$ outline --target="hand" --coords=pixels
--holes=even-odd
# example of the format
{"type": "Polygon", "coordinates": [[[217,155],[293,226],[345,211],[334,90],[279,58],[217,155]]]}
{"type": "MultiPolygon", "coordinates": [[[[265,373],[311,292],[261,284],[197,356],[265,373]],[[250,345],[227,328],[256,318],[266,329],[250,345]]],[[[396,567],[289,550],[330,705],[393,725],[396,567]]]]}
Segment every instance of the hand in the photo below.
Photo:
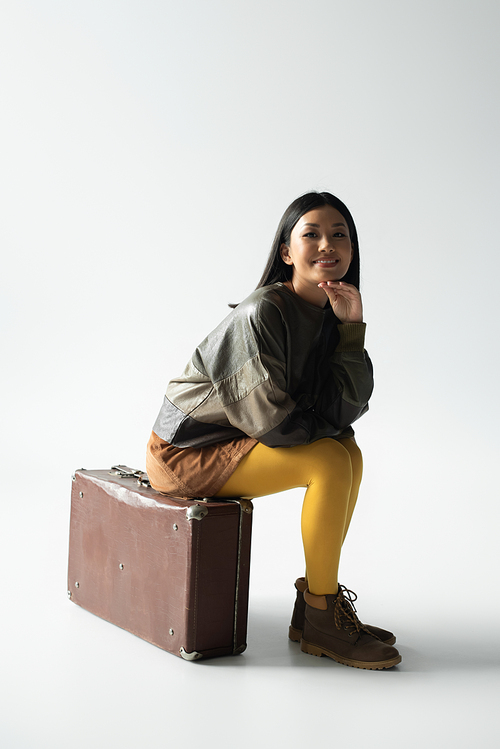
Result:
{"type": "Polygon", "coordinates": [[[361,297],[358,289],[353,285],[340,281],[329,281],[318,284],[319,287],[323,289],[329,300],[333,310],[338,319],[343,323],[359,323],[363,322],[363,314],[361,297]]]}

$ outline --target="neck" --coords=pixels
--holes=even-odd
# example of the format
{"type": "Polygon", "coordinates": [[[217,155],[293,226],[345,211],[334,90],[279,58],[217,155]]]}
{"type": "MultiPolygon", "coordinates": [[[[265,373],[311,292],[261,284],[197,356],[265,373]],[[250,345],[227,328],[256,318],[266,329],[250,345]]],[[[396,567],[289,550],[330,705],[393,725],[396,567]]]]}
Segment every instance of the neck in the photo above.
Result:
{"type": "Polygon", "coordinates": [[[305,301],[320,308],[324,308],[328,303],[328,299],[324,291],[320,288],[316,286],[302,285],[292,279],[283,283],[287,288],[305,301]]]}

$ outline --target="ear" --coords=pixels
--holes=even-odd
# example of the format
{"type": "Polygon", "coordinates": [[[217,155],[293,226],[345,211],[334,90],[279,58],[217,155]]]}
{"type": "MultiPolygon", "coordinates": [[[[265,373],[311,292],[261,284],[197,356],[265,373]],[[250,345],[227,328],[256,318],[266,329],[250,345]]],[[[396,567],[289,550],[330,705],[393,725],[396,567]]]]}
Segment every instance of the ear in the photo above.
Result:
{"type": "Polygon", "coordinates": [[[289,253],[289,248],[286,244],[282,244],[280,248],[280,251],[281,257],[285,264],[289,265],[293,265],[293,261],[289,253]]]}

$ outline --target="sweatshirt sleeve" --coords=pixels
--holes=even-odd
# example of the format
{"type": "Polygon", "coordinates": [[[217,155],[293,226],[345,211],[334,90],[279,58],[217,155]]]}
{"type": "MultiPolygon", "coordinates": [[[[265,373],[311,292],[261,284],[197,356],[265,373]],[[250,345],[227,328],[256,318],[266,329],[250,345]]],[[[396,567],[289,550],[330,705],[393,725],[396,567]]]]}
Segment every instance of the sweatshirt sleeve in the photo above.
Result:
{"type": "Polygon", "coordinates": [[[321,415],[326,421],[344,429],[349,426],[368,410],[368,403],[373,390],[373,367],[368,354],[364,349],[364,342],[366,326],[363,322],[338,325],[340,340],[334,352],[328,359],[328,372],[329,376],[325,377],[325,384],[322,389],[314,407],[315,412],[321,415]]]}
{"type": "Polygon", "coordinates": [[[256,314],[246,319],[248,327],[239,343],[247,349],[244,364],[238,371],[213,383],[230,424],[269,447],[288,446],[307,444],[322,438],[338,436],[367,410],[367,404],[372,388],[372,364],[363,349],[364,324],[340,326],[340,342],[327,362],[328,370],[324,385],[314,403],[307,394],[295,401],[286,390],[287,341],[285,328],[278,309],[272,305],[260,306],[256,314]]]}

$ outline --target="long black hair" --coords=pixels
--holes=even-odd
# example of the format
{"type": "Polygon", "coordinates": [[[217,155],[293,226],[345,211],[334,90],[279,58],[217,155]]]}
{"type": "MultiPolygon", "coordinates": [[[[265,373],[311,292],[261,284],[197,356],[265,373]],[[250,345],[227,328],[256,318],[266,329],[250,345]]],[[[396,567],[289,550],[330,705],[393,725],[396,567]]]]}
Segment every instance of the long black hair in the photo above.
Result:
{"type": "Polygon", "coordinates": [[[281,248],[282,244],[289,245],[292,230],[301,217],[306,213],[322,206],[329,205],[338,210],[345,219],[348,226],[353,249],[353,256],[348,271],[342,280],[353,285],[359,289],[360,277],[359,247],[357,233],[354,221],[348,208],[340,199],[328,192],[309,192],[295,199],[286,210],[282,217],[275,236],[264,272],[256,288],[260,288],[275,283],[291,280],[294,266],[286,265],[281,256],[281,248]]]}

